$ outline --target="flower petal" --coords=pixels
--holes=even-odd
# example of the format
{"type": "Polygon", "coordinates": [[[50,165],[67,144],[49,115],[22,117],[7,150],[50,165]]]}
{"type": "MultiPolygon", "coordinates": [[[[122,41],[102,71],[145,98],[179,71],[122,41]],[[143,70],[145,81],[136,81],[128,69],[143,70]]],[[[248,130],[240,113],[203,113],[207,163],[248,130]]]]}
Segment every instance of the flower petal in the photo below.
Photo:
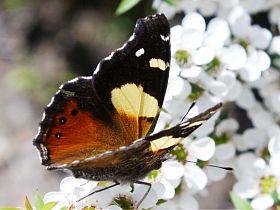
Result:
{"type": "Polygon", "coordinates": [[[251,19],[248,13],[240,6],[239,7],[235,7],[230,13],[228,17],[228,20],[231,27],[231,29],[234,35],[240,38],[246,38],[249,31],[249,28],[251,23],[251,19]]]}
{"type": "Polygon", "coordinates": [[[258,210],[269,209],[274,203],[274,201],[271,195],[262,194],[264,195],[259,195],[252,200],[251,205],[254,210],[258,210]]]}
{"type": "Polygon", "coordinates": [[[174,180],[179,179],[183,176],[184,172],[184,169],[182,165],[178,162],[174,160],[171,160],[163,162],[162,166],[161,171],[163,175],[166,179],[174,180]]]}
{"type": "Polygon", "coordinates": [[[202,170],[202,169],[197,166],[198,165],[190,164],[186,164],[185,167],[185,171],[184,178],[187,185],[189,189],[196,191],[201,190],[206,186],[207,182],[207,178],[205,174],[202,170]]]}
{"type": "Polygon", "coordinates": [[[200,14],[195,12],[191,12],[186,15],[182,21],[182,25],[185,30],[193,30],[201,32],[204,32],[206,27],[206,24],[204,19],[200,14]]]}
{"type": "Polygon", "coordinates": [[[196,157],[197,158],[201,160],[206,161],[210,159],[213,155],[215,151],[215,143],[213,139],[209,137],[205,137],[200,139],[199,139],[192,142],[189,147],[188,149],[189,153],[190,153],[196,157]]]}

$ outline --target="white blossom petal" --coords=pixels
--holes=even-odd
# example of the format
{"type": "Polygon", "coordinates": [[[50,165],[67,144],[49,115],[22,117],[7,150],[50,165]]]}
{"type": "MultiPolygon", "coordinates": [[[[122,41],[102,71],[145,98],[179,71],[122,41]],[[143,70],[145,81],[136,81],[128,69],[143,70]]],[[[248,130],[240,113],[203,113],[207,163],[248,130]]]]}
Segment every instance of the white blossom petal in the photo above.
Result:
{"type": "Polygon", "coordinates": [[[185,209],[196,210],[200,209],[197,207],[199,207],[198,203],[195,198],[187,193],[183,193],[179,198],[179,207],[182,207],[179,209],[185,209]]]}
{"type": "MultiPolygon", "coordinates": [[[[158,200],[157,194],[151,187],[151,189],[147,196],[142,202],[139,207],[139,209],[148,209],[156,205],[156,203],[158,200]]],[[[136,203],[139,203],[140,201],[143,197],[147,191],[148,190],[148,186],[144,185],[139,185],[141,186],[137,187],[133,193],[133,199],[135,199],[136,203]]]]}
{"type": "Polygon", "coordinates": [[[278,153],[273,155],[270,159],[269,161],[269,165],[272,173],[277,177],[278,177],[278,181],[279,180],[280,172],[280,163],[279,165],[280,157],[280,151],[278,151],[278,153]]]}
{"type": "Polygon", "coordinates": [[[234,157],[235,153],[235,148],[233,144],[231,143],[224,143],[226,144],[221,144],[216,146],[215,151],[214,157],[213,158],[217,159],[219,161],[223,161],[228,160],[234,157]]]}
{"type": "Polygon", "coordinates": [[[214,49],[218,49],[222,47],[223,47],[224,43],[229,39],[230,33],[229,27],[227,22],[224,19],[220,18],[212,18],[208,24],[207,29],[207,30],[205,34],[204,42],[204,45],[210,47],[214,49]]]}
{"type": "Polygon", "coordinates": [[[259,187],[259,183],[255,181],[246,179],[243,179],[236,182],[233,187],[233,192],[234,192],[240,196],[242,198],[252,198],[257,195],[260,191],[259,187]]]}
{"type": "Polygon", "coordinates": [[[272,35],[270,31],[257,25],[253,25],[250,29],[249,35],[250,43],[257,48],[261,49],[265,49],[268,48],[269,45],[272,37],[272,35]]]}
{"type": "Polygon", "coordinates": [[[162,166],[161,171],[163,175],[166,179],[174,180],[178,179],[182,177],[184,173],[184,169],[182,165],[183,164],[181,164],[174,160],[171,160],[163,162],[162,166]]]}
{"type": "Polygon", "coordinates": [[[280,153],[280,135],[278,135],[273,137],[272,137],[269,142],[268,144],[268,148],[270,155],[274,156],[275,155],[279,153],[280,153]]]}
{"type": "Polygon", "coordinates": [[[194,53],[192,59],[193,57],[193,60],[194,64],[199,65],[203,65],[209,63],[213,60],[215,53],[214,55],[214,50],[210,48],[206,47],[202,47],[200,48],[194,53]]]}
{"type": "Polygon", "coordinates": [[[233,118],[229,118],[222,120],[216,127],[216,134],[218,135],[222,135],[223,133],[232,134],[238,130],[239,126],[239,125],[237,120],[233,118]]]}
{"type": "Polygon", "coordinates": [[[175,190],[173,186],[167,181],[164,179],[162,179],[161,182],[164,186],[165,190],[163,196],[162,194],[162,199],[169,199],[173,198],[175,194],[175,190]]]}
{"type": "Polygon", "coordinates": [[[237,166],[235,171],[234,172],[236,177],[239,179],[250,177],[252,180],[253,176],[255,178],[259,178],[263,176],[264,174],[264,169],[266,168],[266,164],[264,160],[263,159],[258,157],[252,153],[251,152],[249,153],[245,153],[237,157],[237,166]]]}
{"type": "Polygon", "coordinates": [[[199,4],[199,10],[202,14],[202,15],[207,17],[210,16],[214,15],[215,12],[217,8],[217,6],[216,2],[206,0],[206,1],[204,0],[203,3],[199,4]]]}
{"type": "Polygon", "coordinates": [[[279,21],[280,17],[280,7],[278,6],[279,7],[275,7],[271,8],[271,11],[269,13],[269,18],[270,22],[276,25],[279,21]]]}
{"type": "Polygon", "coordinates": [[[270,49],[269,48],[270,53],[272,53],[279,54],[280,56],[280,36],[274,36],[272,39],[270,49]]]}
{"type": "Polygon", "coordinates": [[[223,180],[226,176],[227,175],[227,171],[217,168],[209,167],[208,166],[205,170],[208,178],[209,178],[209,180],[217,182],[215,181],[218,181],[223,180]]]}
{"type": "Polygon", "coordinates": [[[274,201],[272,197],[270,196],[272,195],[265,194],[261,194],[263,195],[259,195],[256,197],[251,201],[251,205],[254,210],[262,210],[270,208],[274,203],[274,201]]]}
{"type": "Polygon", "coordinates": [[[183,79],[180,77],[175,77],[170,83],[168,89],[168,91],[173,97],[184,100],[184,99],[188,98],[187,97],[191,92],[191,86],[188,81],[183,79]]]}
{"type": "Polygon", "coordinates": [[[204,172],[197,166],[193,164],[186,164],[185,167],[185,171],[184,178],[187,185],[190,189],[195,191],[197,190],[201,190],[206,186],[207,182],[207,178],[204,172]]]}
{"type": "Polygon", "coordinates": [[[228,87],[225,83],[218,81],[215,81],[211,82],[209,85],[208,83],[209,92],[219,97],[225,96],[228,92],[228,87]]]}
{"type": "Polygon", "coordinates": [[[234,35],[240,38],[246,38],[249,31],[250,26],[251,22],[251,19],[248,13],[240,6],[239,7],[235,7],[230,13],[228,17],[228,20],[232,31],[234,35]]]}
{"type": "Polygon", "coordinates": [[[206,27],[206,24],[204,19],[200,14],[195,12],[191,12],[186,15],[182,21],[182,25],[185,30],[193,30],[201,32],[204,32],[206,27]]]}
{"type": "Polygon", "coordinates": [[[257,148],[262,148],[266,142],[267,138],[265,134],[262,130],[255,128],[250,128],[246,130],[245,131],[242,136],[244,143],[248,146],[246,147],[250,149],[257,148]]]}
{"type": "Polygon", "coordinates": [[[252,90],[251,90],[247,87],[243,86],[242,92],[241,93],[239,97],[236,102],[238,106],[246,110],[250,109],[255,106],[256,101],[253,93],[252,90]]]}
{"type": "Polygon", "coordinates": [[[206,161],[210,159],[213,155],[215,151],[215,142],[212,138],[208,137],[203,137],[205,138],[198,139],[191,143],[188,149],[189,153],[190,153],[196,157],[197,158],[201,160],[206,161]]]}
{"type": "Polygon", "coordinates": [[[247,59],[247,55],[245,49],[241,46],[238,44],[233,44],[228,47],[229,48],[224,48],[219,52],[219,56],[221,60],[225,65],[228,69],[233,70],[238,70],[242,68],[245,64],[247,59]]]}
{"type": "Polygon", "coordinates": [[[180,74],[181,77],[186,78],[194,78],[198,77],[202,70],[202,68],[198,66],[194,66],[194,65],[192,66],[187,68],[183,68],[182,72],[180,74]]]}

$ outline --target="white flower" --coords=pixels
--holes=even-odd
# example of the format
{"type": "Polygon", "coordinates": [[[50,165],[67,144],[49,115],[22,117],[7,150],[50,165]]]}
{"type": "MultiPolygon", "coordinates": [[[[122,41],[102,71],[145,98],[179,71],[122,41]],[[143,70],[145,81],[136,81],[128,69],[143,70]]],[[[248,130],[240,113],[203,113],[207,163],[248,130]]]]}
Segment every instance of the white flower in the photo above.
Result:
{"type": "Polygon", "coordinates": [[[264,195],[259,195],[252,200],[251,205],[254,210],[261,210],[271,208],[274,203],[274,201],[271,195],[263,194],[264,195]]]}
{"type": "Polygon", "coordinates": [[[232,33],[237,37],[242,38],[247,38],[249,31],[251,23],[251,19],[250,16],[243,7],[239,6],[234,8],[233,8],[229,15],[228,16],[228,21],[230,25],[232,33]]]}
{"type": "MultiPolygon", "coordinates": [[[[201,160],[206,161],[210,159],[213,155],[215,150],[215,143],[212,138],[207,137],[206,137],[193,141],[185,141],[183,142],[188,152],[188,160],[194,161],[195,163],[198,159],[201,160]]],[[[184,179],[187,187],[190,192],[195,193],[205,188],[208,179],[204,171],[196,165],[193,163],[187,163],[184,167],[184,179]]]]}
{"type": "Polygon", "coordinates": [[[206,29],[205,36],[202,44],[213,49],[219,49],[223,47],[225,43],[229,40],[230,36],[230,29],[228,24],[224,19],[216,17],[210,20],[207,26],[207,31],[206,29]]]}
{"type": "Polygon", "coordinates": [[[193,156],[198,159],[201,160],[206,161],[210,159],[213,155],[215,150],[215,144],[214,140],[209,137],[205,137],[194,141],[190,144],[188,148],[188,152],[189,156],[193,156]]]}
{"type": "Polygon", "coordinates": [[[270,49],[269,48],[270,53],[274,53],[280,55],[280,36],[274,36],[272,39],[270,49]]]}
{"type": "Polygon", "coordinates": [[[255,154],[251,153],[247,153],[240,155],[236,160],[236,170],[234,171],[235,175],[238,179],[246,178],[249,179],[247,178],[253,179],[251,178],[256,178],[258,179],[264,175],[264,169],[266,168],[266,164],[264,160],[263,159],[256,156],[255,154]]]}
{"type": "Polygon", "coordinates": [[[243,85],[242,91],[239,97],[237,98],[236,103],[238,106],[246,110],[251,109],[255,106],[256,101],[253,93],[251,89],[250,90],[248,86],[243,85]]]}
{"type": "Polygon", "coordinates": [[[204,171],[196,165],[195,165],[192,163],[187,163],[185,166],[185,170],[184,179],[187,186],[189,190],[193,193],[197,192],[205,188],[208,180],[206,175],[204,171]]]}
{"type": "Polygon", "coordinates": [[[270,31],[257,25],[252,25],[254,26],[250,27],[249,36],[250,44],[251,44],[257,48],[260,49],[264,49],[268,48],[269,45],[272,37],[272,35],[270,31]]]}
{"type": "Polygon", "coordinates": [[[164,176],[165,179],[170,180],[178,180],[183,176],[184,172],[184,166],[183,168],[182,164],[178,163],[178,161],[173,160],[170,160],[163,162],[161,170],[162,176],[164,176]]]}
{"type": "Polygon", "coordinates": [[[60,187],[60,191],[58,192],[49,192],[45,195],[43,199],[44,203],[46,203],[52,201],[58,202],[58,204],[53,208],[55,209],[59,209],[63,207],[67,207],[74,206],[78,208],[80,207],[87,206],[85,198],[79,202],[77,202],[77,200],[88,194],[89,194],[90,190],[95,188],[97,186],[97,182],[92,182],[94,181],[88,182],[87,180],[81,179],[77,179],[73,177],[65,177],[61,182],[60,187]]]}
{"type": "Polygon", "coordinates": [[[240,71],[240,75],[242,79],[249,82],[257,80],[261,75],[261,73],[269,68],[271,63],[270,59],[266,52],[260,50],[256,50],[252,49],[252,51],[248,54],[248,58],[246,63],[242,69],[240,71]]]}
{"type": "Polygon", "coordinates": [[[224,133],[225,133],[229,136],[231,136],[238,130],[239,126],[238,122],[235,119],[231,118],[227,118],[227,119],[221,121],[216,127],[216,134],[220,136],[221,135],[224,133]]]}
{"type": "Polygon", "coordinates": [[[223,48],[217,53],[219,53],[218,55],[221,60],[227,69],[232,70],[234,71],[239,70],[246,64],[247,59],[247,55],[245,49],[241,45],[237,44],[233,44],[228,47],[223,48]]]}
{"type": "Polygon", "coordinates": [[[276,155],[280,153],[280,136],[279,134],[275,136],[274,136],[269,140],[268,147],[269,152],[272,156],[276,155]]]}
{"type": "Polygon", "coordinates": [[[242,136],[243,141],[244,143],[247,147],[247,149],[254,149],[258,148],[261,149],[266,145],[267,141],[267,137],[263,131],[263,130],[256,128],[250,128],[246,130],[245,131],[242,136]]]}

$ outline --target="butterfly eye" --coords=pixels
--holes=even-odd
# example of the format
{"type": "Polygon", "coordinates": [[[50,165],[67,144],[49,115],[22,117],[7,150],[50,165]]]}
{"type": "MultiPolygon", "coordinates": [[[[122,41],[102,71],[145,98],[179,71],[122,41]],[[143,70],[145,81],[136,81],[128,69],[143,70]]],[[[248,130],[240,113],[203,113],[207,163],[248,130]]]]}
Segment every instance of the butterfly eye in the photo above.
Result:
{"type": "Polygon", "coordinates": [[[65,117],[61,117],[60,119],[59,117],[59,123],[62,124],[62,125],[66,123],[66,118],[65,117]]]}
{"type": "Polygon", "coordinates": [[[77,109],[73,109],[71,112],[72,117],[73,116],[76,116],[78,114],[78,110],[77,109]]]}
{"type": "Polygon", "coordinates": [[[55,134],[56,138],[59,139],[62,137],[62,134],[59,132],[55,134]]]}

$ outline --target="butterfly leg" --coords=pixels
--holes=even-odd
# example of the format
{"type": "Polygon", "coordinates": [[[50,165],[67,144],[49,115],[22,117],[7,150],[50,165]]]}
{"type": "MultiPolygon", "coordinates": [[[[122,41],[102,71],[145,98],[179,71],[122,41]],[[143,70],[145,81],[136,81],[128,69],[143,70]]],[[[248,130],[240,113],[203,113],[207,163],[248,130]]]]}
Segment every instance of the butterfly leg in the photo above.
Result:
{"type": "Polygon", "coordinates": [[[141,181],[137,181],[133,183],[140,184],[148,186],[148,189],[144,195],[138,203],[136,207],[137,210],[138,208],[143,201],[147,196],[150,191],[151,187],[151,183],[141,181]]]}
{"type": "Polygon", "coordinates": [[[111,185],[98,190],[94,191],[83,197],[77,200],[77,202],[78,202],[96,193],[101,192],[105,190],[109,189],[118,185],[120,185],[120,183],[116,181],[113,182],[115,183],[111,185]]]}

